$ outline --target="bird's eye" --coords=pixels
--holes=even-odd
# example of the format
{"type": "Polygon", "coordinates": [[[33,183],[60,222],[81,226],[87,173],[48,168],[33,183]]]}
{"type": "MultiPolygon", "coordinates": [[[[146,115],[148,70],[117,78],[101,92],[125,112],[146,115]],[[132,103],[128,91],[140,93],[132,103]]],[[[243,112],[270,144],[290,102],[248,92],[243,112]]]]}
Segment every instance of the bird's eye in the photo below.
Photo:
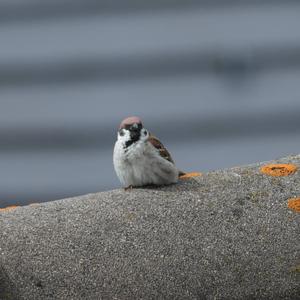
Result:
{"type": "Polygon", "coordinates": [[[124,130],[122,129],[119,130],[119,135],[122,136],[126,135],[125,134],[124,130]]]}
{"type": "Polygon", "coordinates": [[[143,132],[145,136],[148,134],[147,130],[143,130],[145,131],[143,132]]]}

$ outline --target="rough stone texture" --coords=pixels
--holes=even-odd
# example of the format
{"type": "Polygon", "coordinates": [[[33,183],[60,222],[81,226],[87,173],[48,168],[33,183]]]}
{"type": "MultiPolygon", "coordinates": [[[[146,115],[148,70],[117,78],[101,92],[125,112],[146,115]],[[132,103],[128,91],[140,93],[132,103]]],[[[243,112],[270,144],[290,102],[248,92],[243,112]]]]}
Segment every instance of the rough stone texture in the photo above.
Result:
{"type": "MultiPolygon", "coordinates": [[[[131,191],[117,190],[19,208],[0,214],[0,299],[295,299],[300,296],[299,265],[299,228],[300,214],[287,208],[287,200],[292,197],[300,196],[300,171],[286,177],[273,177],[259,173],[259,164],[208,173],[200,177],[182,181],[172,186],[158,188],[136,189],[131,191]]],[[[282,163],[290,162],[300,166],[300,155],[277,160],[282,163]]]]}

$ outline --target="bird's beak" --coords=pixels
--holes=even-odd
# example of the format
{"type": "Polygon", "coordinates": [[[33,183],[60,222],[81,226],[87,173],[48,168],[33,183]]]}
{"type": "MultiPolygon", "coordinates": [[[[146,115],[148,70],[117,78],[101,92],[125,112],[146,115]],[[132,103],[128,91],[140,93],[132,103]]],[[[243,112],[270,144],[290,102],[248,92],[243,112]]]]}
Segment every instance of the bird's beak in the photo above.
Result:
{"type": "Polygon", "coordinates": [[[134,140],[138,139],[140,134],[140,131],[138,130],[132,130],[130,133],[131,138],[134,140]]]}

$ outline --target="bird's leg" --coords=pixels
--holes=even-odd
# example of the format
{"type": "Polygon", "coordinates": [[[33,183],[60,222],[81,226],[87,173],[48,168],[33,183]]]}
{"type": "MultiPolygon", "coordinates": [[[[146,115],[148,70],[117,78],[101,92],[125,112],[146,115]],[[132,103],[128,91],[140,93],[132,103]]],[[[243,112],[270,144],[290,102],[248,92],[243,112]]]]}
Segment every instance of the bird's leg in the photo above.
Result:
{"type": "Polygon", "coordinates": [[[127,191],[129,190],[130,192],[133,188],[133,185],[130,185],[126,187],[125,186],[124,190],[127,191]]]}

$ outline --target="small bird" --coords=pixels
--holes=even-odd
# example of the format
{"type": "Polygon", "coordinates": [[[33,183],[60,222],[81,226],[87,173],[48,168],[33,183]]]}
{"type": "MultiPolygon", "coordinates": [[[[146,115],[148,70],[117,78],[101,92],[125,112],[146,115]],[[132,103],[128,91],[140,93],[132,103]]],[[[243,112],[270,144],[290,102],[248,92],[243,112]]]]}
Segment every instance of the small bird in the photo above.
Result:
{"type": "Polygon", "coordinates": [[[159,140],[145,129],[140,118],[135,116],[126,118],[122,121],[119,127],[117,140],[114,147],[113,160],[115,170],[118,177],[125,189],[142,186],[151,185],[165,185],[175,183],[178,181],[178,176],[185,174],[177,169],[171,156],[167,150],[159,140]]]}

